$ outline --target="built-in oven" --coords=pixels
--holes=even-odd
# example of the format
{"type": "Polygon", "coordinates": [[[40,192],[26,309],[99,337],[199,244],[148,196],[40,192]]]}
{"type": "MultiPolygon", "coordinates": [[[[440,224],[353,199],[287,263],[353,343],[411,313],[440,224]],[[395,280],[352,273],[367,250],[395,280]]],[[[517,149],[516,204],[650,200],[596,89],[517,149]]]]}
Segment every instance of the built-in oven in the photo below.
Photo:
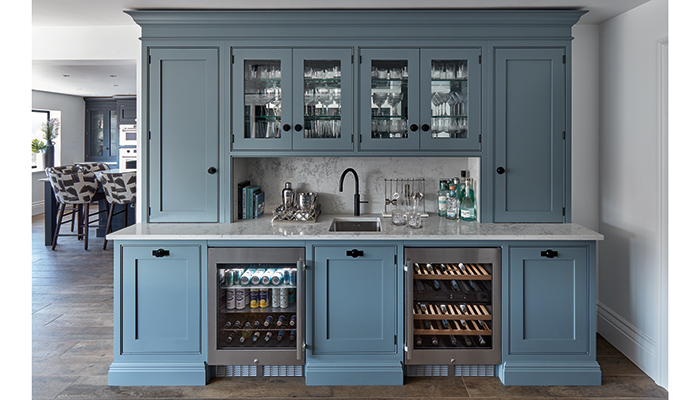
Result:
{"type": "Polygon", "coordinates": [[[120,124],[119,127],[119,146],[137,146],[137,129],[135,124],[120,124]]]}
{"type": "Polygon", "coordinates": [[[119,149],[119,161],[118,166],[120,170],[135,170],[137,167],[137,151],[136,147],[126,148],[123,147],[119,149]]]}

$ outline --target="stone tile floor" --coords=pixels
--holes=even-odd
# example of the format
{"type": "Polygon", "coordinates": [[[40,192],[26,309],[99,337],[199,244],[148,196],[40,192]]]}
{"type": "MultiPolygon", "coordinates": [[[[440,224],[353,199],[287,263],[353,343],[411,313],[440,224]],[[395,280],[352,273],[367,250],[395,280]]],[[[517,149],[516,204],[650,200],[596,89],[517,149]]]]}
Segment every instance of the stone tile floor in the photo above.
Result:
{"type": "Polygon", "coordinates": [[[603,338],[598,336],[598,358],[603,374],[602,386],[591,387],[503,386],[496,377],[408,378],[404,386],[306,386],[303,378],[284,377],[262,378],[216,378],[204,387],[115,387],[107,385],[107,372],[113,357],[113,265],[112,244],[103,252],[101,240],[90,238],[88,251],[83,250],[82,243],[73,237],[60,238],[55,252],[43,245],[43,215],[32,219],[32,335],[33,399],[198,399],[243,398],[348,398],[381,399],[385,398],[418,399],[434,398],[505,399],[667,399],[668,394],[603,338]]]}

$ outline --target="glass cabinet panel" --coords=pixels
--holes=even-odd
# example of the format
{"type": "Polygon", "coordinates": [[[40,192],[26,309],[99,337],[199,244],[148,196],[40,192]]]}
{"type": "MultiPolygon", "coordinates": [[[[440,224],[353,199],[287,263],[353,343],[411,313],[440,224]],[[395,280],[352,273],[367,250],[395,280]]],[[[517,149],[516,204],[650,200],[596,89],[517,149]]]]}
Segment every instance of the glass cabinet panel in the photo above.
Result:
{"type": "Polygon", "coordinates": [[[103,155],[104,142],[105,126],[105,113],[101,110],[97,111],[90,111],[89,114],[90,125],[89,130],[89,156],[102,157],[103,155]]]}
{"type": "Polygon", "coordinates": [[[353,86],[352,49],[293,49],[293,56],[294,126],[292,150],[353,150],[353,86]]]}
{"type": "Polygon", "coordinates": [[[417,49],[398,50],[394,49],[362,49],[361,79],[363,83],[360,103],[362,107],[361,149],[401,150],[418,149],[418,90],[419,54],[417,49]]]}
{"type": "Polygon", "coordinates": [[[290,148],[292,140],[291,131],[291,49],[234,49],[233,54],[232,87],[232,119],[233,149],[258,150],[277,150],[290,148]]]}
{"type": "Polygon", "coordinates": [[[440,150],[480,150],[480,119],[481,67],[479,60],[480,49],[421,49],[421,133],[420,148],[440,150]]]}

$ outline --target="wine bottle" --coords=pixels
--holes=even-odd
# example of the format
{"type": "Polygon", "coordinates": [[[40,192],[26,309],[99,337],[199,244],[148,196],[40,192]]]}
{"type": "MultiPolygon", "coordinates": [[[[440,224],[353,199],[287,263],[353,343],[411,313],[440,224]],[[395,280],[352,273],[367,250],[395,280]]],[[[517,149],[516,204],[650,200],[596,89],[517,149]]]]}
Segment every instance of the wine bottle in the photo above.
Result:
{"type": "Polygon", "coordinates": [[[451,285],[454,291],[460,291],[459,285],[458,284],[456,280],[451,280],[451,285]]]}
{"type": "Polygon", "coordinates": [[[223,329],[228,329],[232,327],[232,325],[231,321],[228,321],[224,324],[223,329]]]}
{"type": "Polygon", "coordinates": [[[439,341],[437,337],[438,336],[432,336],[431,340],[431,344],[434,346],[438,346],[439,345],[439,341]]]}
{"type": "Polygon", "coordinates": [[[252,326],[251,321],[246,321],[244,325],[243,326],[244,329],[250,329],[252,326]]]}
{"type": "Polygon", "coordinates": [[[416,336],[416,338],[415,343],[416,347],[421,347],[423,345],[422,338],[420,336],[416,336]]]}
{"type": "Polygon", "coordinates": [[[438,280],[433,280],[433,286],[435,290],[440,290],[441,285],[440,284],[438,280]]]}
{"type": "Polygon", "coordinates": [[[236,320],[235,320],[233,324],[234,328],[240,328],[244,325],[243,324],[242,320],[238,319],[236,320]]]}
{"type": "Polygon", "coordinates": [[[440,264],[440,271],[444,273],[445,272],[447,271],[447,266],[444,264],[440,264]]]}
{"type": "Polygon", "coordinates": [[[443,329],[448,330],[450,329],[450,326],[448,321],[443,319],[442,321],[441,319],[441,324],[443,329]]]}
{"type": "Polygon", "coordinates": [[[428,272],[428,273],[432,274],[434,271],[434,270],[431,264],[429,263],[426,264],[426,268],[428,272]]]}
{"type": "Polygon", "coordinates": [[[286,319],[284,315],[280,315],[276,323],[277,326],[281,326],[286,323],[286,319]]]}
{"type": "Polygon", "coordinates": [[[264,328],[265,327],[269,327],[273,322],[273,317],[272,315],[268,315],[265,319],[263,323],[264,328]]]}
{"type": "Polygon", "coordinates": [[[245,342],[247,338],[251,336],[251,332],[247,330],[241,333],[241,336],[239,340],[241,344],[245,342]]]}
{"type": "Polygon", "coordinates": [[[252,339],[252,341],[255,342],[259,339],[260,333],[261,332],[257,331],[253,334],[252,339]]]}
{"type": "Polygon", "coordinates": [[[271,330],[270,332],[269,330],[264,338],[265,341],[267,342],[271,339],[273,334],[272,334],[271,330]]]}
{"type": "Polygon", "coordinates": [[[421,310],[421,312],[426,313],[427,313],[427,308],[426,304],[422,303],[419,303],[419,306],[421,310]]]}
{"type": "Polygon", "coordinates": [[[277,336],[277,341],[281,341],[284,337],[285,332],[284,330],[280,330],[277,336]]]}
{"type": "Polygon", "coordinates": [[[233,334],[230,334],[226,339],[227,342],[229,343],[233,341],[233,334]]]}
{"type": "Polygon", "coordinates": [[[296,315],[292,315],[290,319],[289,324],[290,327],[294,327],[296,324],[296,315]]]}
{"type": "Polygon", "coordinates": [[[421,272],[420,265],[418,263],[414,263],[414,270],[415,274],[421,274],[421,272]]]}
{"type": "Polygon", "coordinates": [[[289,337],[290,341],[294,341],[296,337],[296,330],[292,330],[290,333],[289,337]]]}
{"type": "Polygon", "coordinates": [[[447,308],[445,304],[441,304],[440,307],[440,309],[443,314],[447,314],[448,312],[447,308]]]}
{"type": "Polygon", "coordinates": [[[439,189],[437,193],[438,205],[438,215],[443,217],[446,215],[447,205],[447,199],[448,193],[446,180],[440,180],[439,189]]]}
{"type": "Polygon", "coordinates": [[[457,340],[455,336],[454,335],[450,335],[450,342],[452,346],[456,346],[457,344],[457,340]]]}
{"type": "Polygon", "coordinates": [[[485,346],[486,344],[486,342],[484,338],[480,335],[478,335],[477,338],[478,341],[480,346],[485,346]]]}
{"type": "Polygon", "coordinates": [[[432,329],[431,322],[428,320],[423,320],[423,323],[424,329],[432,329]]]}
{"type": "Polygon", "coordinates": [[[466,267],[463,263],[459,263],[458,266],[460,270],[464,273],[467,273],[466,267]]]}
{"type": "Polygon", "coordinates": [[[473,346],[474,345],[470,337],[468,336],[464,336],[465,344],[469,347],[473,346]]]}

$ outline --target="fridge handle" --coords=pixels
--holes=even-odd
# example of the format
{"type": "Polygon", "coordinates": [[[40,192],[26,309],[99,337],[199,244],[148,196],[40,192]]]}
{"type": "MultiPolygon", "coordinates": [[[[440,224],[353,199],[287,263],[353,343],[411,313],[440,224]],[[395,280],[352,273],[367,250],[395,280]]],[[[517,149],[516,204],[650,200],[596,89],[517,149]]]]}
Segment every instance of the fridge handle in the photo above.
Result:
{"type": "Polygon", "coordinates": [[[404,309],[405,313],[404,318],[405,332],[404,336],[406,342],[404,347],[406,360],[411,360],[412,356],[414,339],[413,332],[413,276],[411,266],[412,265],[411,261],[407,259],[404,266],[404,286],[406,302],[404,305],[404,309]]]}
{"type": "Polygon", "coordinates": [[[304,350],[306,347],[305,338],[306,316],[305,307],[306,309],[306,281],[306,266],[303,260],[297,260],[297,269],[299,272],[297,275],[297,311],[299,322],[297,328],[297,342],[296,346],[297,352],[297,360],[302,361],[304,354],[304,350]]]}

